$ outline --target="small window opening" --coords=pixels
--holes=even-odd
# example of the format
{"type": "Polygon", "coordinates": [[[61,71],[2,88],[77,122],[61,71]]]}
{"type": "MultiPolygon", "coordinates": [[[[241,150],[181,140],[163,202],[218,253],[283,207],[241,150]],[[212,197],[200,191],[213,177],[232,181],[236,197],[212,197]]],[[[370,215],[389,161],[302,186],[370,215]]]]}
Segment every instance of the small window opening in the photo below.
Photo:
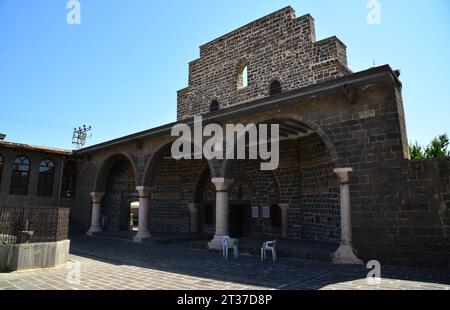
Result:
{"type": "Polygon", "coordinates": [[[210,105],[210,112],[214,112],[219,110],[219,102],[217,100],[213,100],[210,105]]]}
{"type": "Polygon", "coordinates": [[[244,88],[248,86],[248,66],[247,62],[243,62],[239,65],[238,76],[238,89],[240,89],[244,88]]]}
{"type": "Polygon", "coordinates": [[[272,96],[281,93],[282,89],[281,84],[279,81],[275,80],[270,84],[270,96],[272,96]]]}

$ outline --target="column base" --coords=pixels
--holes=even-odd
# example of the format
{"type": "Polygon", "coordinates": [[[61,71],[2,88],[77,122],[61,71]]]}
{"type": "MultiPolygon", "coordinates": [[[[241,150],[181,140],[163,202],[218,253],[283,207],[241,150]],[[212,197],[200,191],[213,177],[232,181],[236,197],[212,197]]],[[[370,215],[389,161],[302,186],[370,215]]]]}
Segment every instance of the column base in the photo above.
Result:
{"type": "Polygon", "coordinates": [[[100,232],[102,231],[102,228],[99,226],[91,226],[87,233],[85,234],[89,236],[93,236],[95,234],[93,233],[100,232]]]}
{"type": "Polygon", "coordinates": [[[224,235],[215,235],[213,239],[209,242],[208,243],[208,249],[213,250],[222,250],[222,237],[226,236],[224,235]]]}
{"type": "Polygon", "coordinates": [[[148,232],[138,232],[136,236],[133,238],[133,242],[140,243],[145,239],[150,238],[151,236],[150,232],[146,231],[148,232]]]}
{"type": "Polygon", "coordinates": [[[357,257],[354,252],[353,247],[349,244],[341,244],[335,253],[332,254],[332,262],[335,264],[349,264],[362,265],[363,261],[358,258],[357,257]]]}

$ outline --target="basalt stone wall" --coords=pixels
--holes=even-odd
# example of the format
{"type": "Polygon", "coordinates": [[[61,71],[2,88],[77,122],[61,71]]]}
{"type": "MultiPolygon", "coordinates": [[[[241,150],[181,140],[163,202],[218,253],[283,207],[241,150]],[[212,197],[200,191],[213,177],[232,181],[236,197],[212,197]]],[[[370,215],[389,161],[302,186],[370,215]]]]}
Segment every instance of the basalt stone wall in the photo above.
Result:
{"type": "Polygon", "coordinates": [[[281,229],[277,227],[272,227],[270,217],[263,217],[263,208],[278,204],[279,200],[279,186],[276,177],[272,171],[260,171],[260,162],[256,160],[243,160],[238,162],[235,177],[235,182],[230,189],[230,200],[235,201],[244,200],[249,202],[237,208],[244,208],[242,215],[244,216],[243,223],[243,228],[244,235],[257,236],[281,236],[281,229]],[[252,218],[252,207],[258,207],[259,211],[259,218],[252,218]]]}
{"type": "Polygon", "coordinates": [[[110,171],[106,187],[106,192],[102,202],[102,215],[106,215],[106,226],[105,230],[110,231],[125,231],[129,230],[129,222],[131,209],[130,208],[130,203],[138,199],[138,195],[136,191],[135,175],[131,164],[127,159],[119,159],[113,166],[110,171]]]}
{"type": "MultiPolygon", "coordinates": [[[[235,173],[233,178],[234,182],[229,189],[230,213],[232,208],[237,208],[241,209],[240,213],[242,216],[242,232],[244,236],[254,236],[277,237],[281,237],[281,229],[277,227],[272,227],[270,217],[263,217],[263,208],[273,205],[277,205],[280,201],[279,185],[274,171],[260,171],[260,162],[257,160],[237,160],[235,173]],[[252,207],[257,207],[259,216],[256,218],[252,218],[252,207]]],[[[214,204],[216,195],[214,186],[211,186],[212,182],[207,182],[204,186],[203,203],[210,204],[214,204]]],[[[233,224],[230,217],[230,229],[233,224]]],[[[205,227],[208,231],[211,231],[210,227],[205,227]]]]}
{"type": "Polygon", "coordinates": [[[69,231],[72,234],[84,233],[88,231],[91,223],[92,206],[90,193],[94,191],[94,185],[97,173],[100,168],[100,163],[85,159],[80,163],[79,167],[76,196],[71,207],[69,231]]]}
{"type": "Polygon", "coordinates": [[[298,145],[300,156],[301,184],[301,210],[303,219],[302,236],[303,239],[312,240],[336,242],[340,241],[340,212],[339,191],[337,178],[333,170],[334,169],[332,160],[324,143],[316,133],[303,139],[300,139],[298,145]]]}
{"type": "MultiPolygon", "coordinates": [[[[60,204],[64,208],[66,202],[63,198],[63,201],[59,199],[59,192],[61,181],[61,168],[63,159],[63,155],[30,150],[13,149],[0,146],[0,154],[3,158],[3,166],[0,177],[0,207],[55,207],[60,204]],[[13,162],[17,156],[26,156],[30,162],[30,166],[28,182],[28,193],[23,195],[11,194],[10,191],[13,166],[13,162]],[[37,195],[39,175],[39,170],[40,162],[45,159],[51,159],[55,165],[53,185],[53,191],[51,196],[41,196],[37,195]]],[[[71,203],[69,198],[67,204],[71,203]]]]}
{"type": "MultiPolygon", "coordinates": [[[[351,195],[358,196],[358,199],[352,199],[352,207],[354,242],[362,258],[367,259],[376,259],[387,264],[395,264],[419,266],[426,266],[450,268],[450,240],[449,236],[450,228],[450,159],[438,159],[434,160],[404,160],[397,166],[390,167],[386,166],[383,174],[368,181],[367,186],[372,188],[378,194],[369,194],[368,189],[366,198],[352,190],[351,195]]],[[[355,180],[356,176],[351,179],[355,180]]]]}
{"type": "Polygon", "coordinates": [[[178,160],[168,157],[164,157],[158,164],[155,176],[150,209],[150,227],[152,231],[167,232],[190,232],[190,212],[187,204],[194,201],[194,193],[196,181],[207,162],[200,160],[178,160]]]}
{"type": "Polygon", "coordinates": [[[295,239],[314,240],[319,241],[338,242],[340,238],[340,217],[339,194],[337,179],[333,171],[333,163],[326,146],[316,133],[293,141],[283,141],[280,146],[280,166],[275,172],[280,183],[281,201],[289,204],[288,215],[288,237],[295,239]]]}
{"type": "MultiPolygon", "coordinates": [[[[288,216],[288,237],[294,239],[315,240],[319,241],[338,242],[340,238],[340,218],[339,195],[337,179],[333,171],[333,166],[331,158],[323,142],[316,133],[296,140],[285,140],[280,143],[280,164],[278,169],[274,171],[260,171],[260,161],[254,160],[238,160],[233,184],[229,192],[230,205],[237,204],[244,209],[243,216],[244,235],[249,236],[281,237],[281,229],[277,227],[272,227],[271,218],[263,216],[263,207],[285,203],[289,203],[288,216]],[[259,218],[252,218],[251,207],[259,207],[259,218]]],[[[203,202],[213,203],[215,199],[214,187],[209,184],[205,184],[203,202]]]]}
{"type": "Polygon", "coordinates": [[[296,17],[294,11],[290,6],[262,18],[214,40],[200,47],[200,58],[191,62],[189,66],[189,83],[188,87],[178,92],[177,108],[177,119],[179,120],[209,112],[210,103],[214,100],[218,101],[220,108],[242,103],[269,96],[269,86],[274,79],[281,83],[283,92],[349,74],[347,66],[346,46],[334,36],[321,41],[316,41],[314,21],[310,15],[296,17]],[[246,65],[248,70],[248,87],[241,87],[241,70],[246,65]]]}

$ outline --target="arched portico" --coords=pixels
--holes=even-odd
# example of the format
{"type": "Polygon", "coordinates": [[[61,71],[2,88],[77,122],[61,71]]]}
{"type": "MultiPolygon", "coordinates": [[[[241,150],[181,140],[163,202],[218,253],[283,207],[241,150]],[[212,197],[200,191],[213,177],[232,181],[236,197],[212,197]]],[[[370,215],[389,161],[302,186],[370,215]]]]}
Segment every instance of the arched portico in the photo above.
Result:
{"type": "MultiPolygon", "coordinates": [[[[348,175],[344,183],[342,173],[352,169],[342,169],[332,141],[317,124],[306,120],[298,115],[284,114],[279,118],[275,119],[271,118],[256,117],[253,123],[262,124],[279,124],[280,166],[274,173],[280,180],[281,199],[277,205],[280,209],[282,226],[281,233],[283,237],[307,239],[321,241],[341,242],[341,246],[334,256],[334,261],[340,263],[352,262],[359,263],[355,256],[351,257],[352,250],[351,243],[351,228],[348,183],[348,175]]],[[[237,170],[240,160],[232,159],[225,159],[221,168],[222,178],[212,179],[216,186],[217,203],[216,208],[216,217],[223,216],[220,221],[217,217],[215,238],[210,242],[210,247],[215,248],[219,247],[220,233],[229,234],[229,230],[221,227],[228,219],[230,203],[228,196],[232,185],[236,180],[237,170]]],[[[256,218],[262,215],[255,214],[256,218]]]]}
{"type": "Polygon", "coordinates": [[[174,159],[171,153],[171,147],[174,140],[171,140],[160,145],[160,146],[147,161],[142,181],[143,186],[150,189],[151,197],[151,206],[149,212],[149,224],[154,231],[169,232],[199,232],[199,223],[200,209],[195,199],[196,193],[195,185],[202,172],[208,170],[211,165],[206,159],[174,159]]]}
{"type": "Polygon", "coordinates": [[[131,201],[136,194],[136,167],[131,157],[125,153],[118,153],[108,157],[101,165],[97,173],[94,186],[94,190],[91,194],[92,202],[92,207],[91,226],[88,232],[89,235],[101,231],[105,228],[112,231],[127,230],[129,229],[130,206],[128,202],[131,201]],[[106,222],[101,220],[106,218],[106,222]]]}

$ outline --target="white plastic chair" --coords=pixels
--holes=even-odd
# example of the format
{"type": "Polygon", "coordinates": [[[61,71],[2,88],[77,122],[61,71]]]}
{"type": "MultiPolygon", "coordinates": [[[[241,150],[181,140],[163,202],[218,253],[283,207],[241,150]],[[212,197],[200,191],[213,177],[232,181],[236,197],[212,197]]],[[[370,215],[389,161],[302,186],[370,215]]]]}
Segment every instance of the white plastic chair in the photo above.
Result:
{"type": "Polygon", "coordinates": [[[271,251],[272,253],[272,257],[274,262],[277,258],[275,246],[276,246],[277,240],[272,240],[274,241],[268,241],[264,242],[262,247],[261,250],[261,261],[263,261],[266,257],[266,253],[267,251],[271,251]]]}
{"type": "Polygon", "coordinates": [[[221,245],[222,247],[221,251],[223,256],[225,257],[225,251],[227,243],[227,240],[231,238],[230,237],[226,235],[218,237],[220,238],[221,245]]]}
{"type": "Polygon", "coordinates": [[[234,257],[237,258],[238,258],[239,253],[238,250],[238,241],[237,239],[233,239],[229,238],[225,240],[224,245],[224,255],[227,260],[228,258],[228,253],[229,249],[233,249],[234,257]]]}

